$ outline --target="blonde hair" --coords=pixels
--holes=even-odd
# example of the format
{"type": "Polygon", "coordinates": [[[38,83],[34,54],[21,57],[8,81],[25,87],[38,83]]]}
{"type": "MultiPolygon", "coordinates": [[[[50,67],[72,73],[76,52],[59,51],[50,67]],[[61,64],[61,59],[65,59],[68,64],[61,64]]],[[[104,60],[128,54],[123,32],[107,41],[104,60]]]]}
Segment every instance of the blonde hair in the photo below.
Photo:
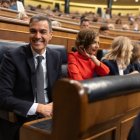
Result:
{"type": "Polygon", "coordinates": [[[118,36],[117,38],[116,36],[111,45],[111,49],[110,50],[103,58],[104,59],[113,60],[119,62],[119,64],[120,64],[122,68],[126,68],[129,65],[132,54],[132,50],[133,48],[131,40],[127,37],[122,36],[118,36]]]}

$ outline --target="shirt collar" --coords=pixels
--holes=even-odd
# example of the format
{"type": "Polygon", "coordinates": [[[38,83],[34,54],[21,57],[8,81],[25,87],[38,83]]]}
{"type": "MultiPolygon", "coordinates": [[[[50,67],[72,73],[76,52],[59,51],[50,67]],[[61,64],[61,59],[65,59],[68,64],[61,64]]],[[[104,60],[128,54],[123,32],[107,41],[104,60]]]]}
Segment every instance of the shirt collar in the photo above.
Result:
{"type": "MultiPolygon", "coordinates": [[[[40,54],[36,53],[31,46],[31,50],[33,54],[33,57],[36,58],[38,56],[40,56],[40,54]]],[[[46,59],[46,48],[45,50],[41,56],[43,56],[44,59],[46,59]]]]}

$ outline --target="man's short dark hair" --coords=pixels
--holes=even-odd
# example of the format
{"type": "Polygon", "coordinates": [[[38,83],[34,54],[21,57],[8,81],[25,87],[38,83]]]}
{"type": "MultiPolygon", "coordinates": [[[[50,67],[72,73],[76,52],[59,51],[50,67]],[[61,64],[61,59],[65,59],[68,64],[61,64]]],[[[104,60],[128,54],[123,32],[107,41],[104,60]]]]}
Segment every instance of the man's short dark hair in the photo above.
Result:
{"type": "Polygon", "coordinates": [[[34,15],[30,20],[29,25],[33,22],[46,21],[47,21],[49,26],[49,30],[52,31],[52,25],[51,21],[46,15],[42,14],[36,14],[38,15],[34,15]]]}
{"type": "Polygon", "coordinates": [[[82,20],[81,18],[80,25],[84,22],[89,22],[89,19],[85,18],[83,18],[82,20]]]}

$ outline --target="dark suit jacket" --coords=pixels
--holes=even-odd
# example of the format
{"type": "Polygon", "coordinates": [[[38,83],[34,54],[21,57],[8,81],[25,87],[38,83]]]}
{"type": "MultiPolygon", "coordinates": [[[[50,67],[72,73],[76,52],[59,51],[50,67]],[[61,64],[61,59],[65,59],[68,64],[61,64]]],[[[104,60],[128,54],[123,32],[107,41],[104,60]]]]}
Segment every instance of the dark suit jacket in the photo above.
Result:
{"type": "Polygon", "coordinates": [[[130,131],[128,135],[128,139],[126,140],[140,140],[140,114],[139,114],[134,121],[132,128],[131,127],[130,131]]]}
{"type": "Polygon", "coordinates": [[[130,72],[137,71],[140,73],[140,63],[138,62],[135,62],[131,63],[128,67],[130,72]]]}
{"type": "MultiPolygon", "coordinates": [[[[119,75],[119,71],[118,66],[116,62],[117,61],[112,60],[108,60],[105,59],[101,61],[108,66],[110,70],[109,76],[110,75],[119,75]]],[[[127,67],[124,71],[124,74],[126,74],[130,73],[129,69],[127,67]]]]}
{"type": "MultiPolygon", "coordinates": [[[[26,117],[27,113],[32,105],[34,100],[34,96],[36,95],[36,88],[35,67],[34,62],[33,55],[31,51],[30,45],[25,45],[27,46],[22,46],[7,52],[3,59],[0,71],[0,108],[10,111],[14,112],[19,116],[21,116],[26,117]]],[[[46,56],[47,64],[48,87],[48,95],[50,103],[52,101],[51,90],[56,80],[60,77],[61,73],[61,58],[59,52],[47,48],[46,56]]]]}

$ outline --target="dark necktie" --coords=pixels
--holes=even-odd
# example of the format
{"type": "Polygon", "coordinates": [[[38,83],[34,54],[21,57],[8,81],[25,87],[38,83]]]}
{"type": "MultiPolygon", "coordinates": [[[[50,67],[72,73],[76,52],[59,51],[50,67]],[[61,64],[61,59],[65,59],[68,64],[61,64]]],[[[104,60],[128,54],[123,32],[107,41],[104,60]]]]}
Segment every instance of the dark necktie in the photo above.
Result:
{"type": "Polygon", "coordinates": [[[45,103],[44,90],[44,77],[43,68],[41,63],[43,58],[43,56],[38,56],[36,57],[38,62],[38,63],[36,71],[37,85],[37,93],[36,97],[37,103],[41,103],[44,104],[45,103]]]}

